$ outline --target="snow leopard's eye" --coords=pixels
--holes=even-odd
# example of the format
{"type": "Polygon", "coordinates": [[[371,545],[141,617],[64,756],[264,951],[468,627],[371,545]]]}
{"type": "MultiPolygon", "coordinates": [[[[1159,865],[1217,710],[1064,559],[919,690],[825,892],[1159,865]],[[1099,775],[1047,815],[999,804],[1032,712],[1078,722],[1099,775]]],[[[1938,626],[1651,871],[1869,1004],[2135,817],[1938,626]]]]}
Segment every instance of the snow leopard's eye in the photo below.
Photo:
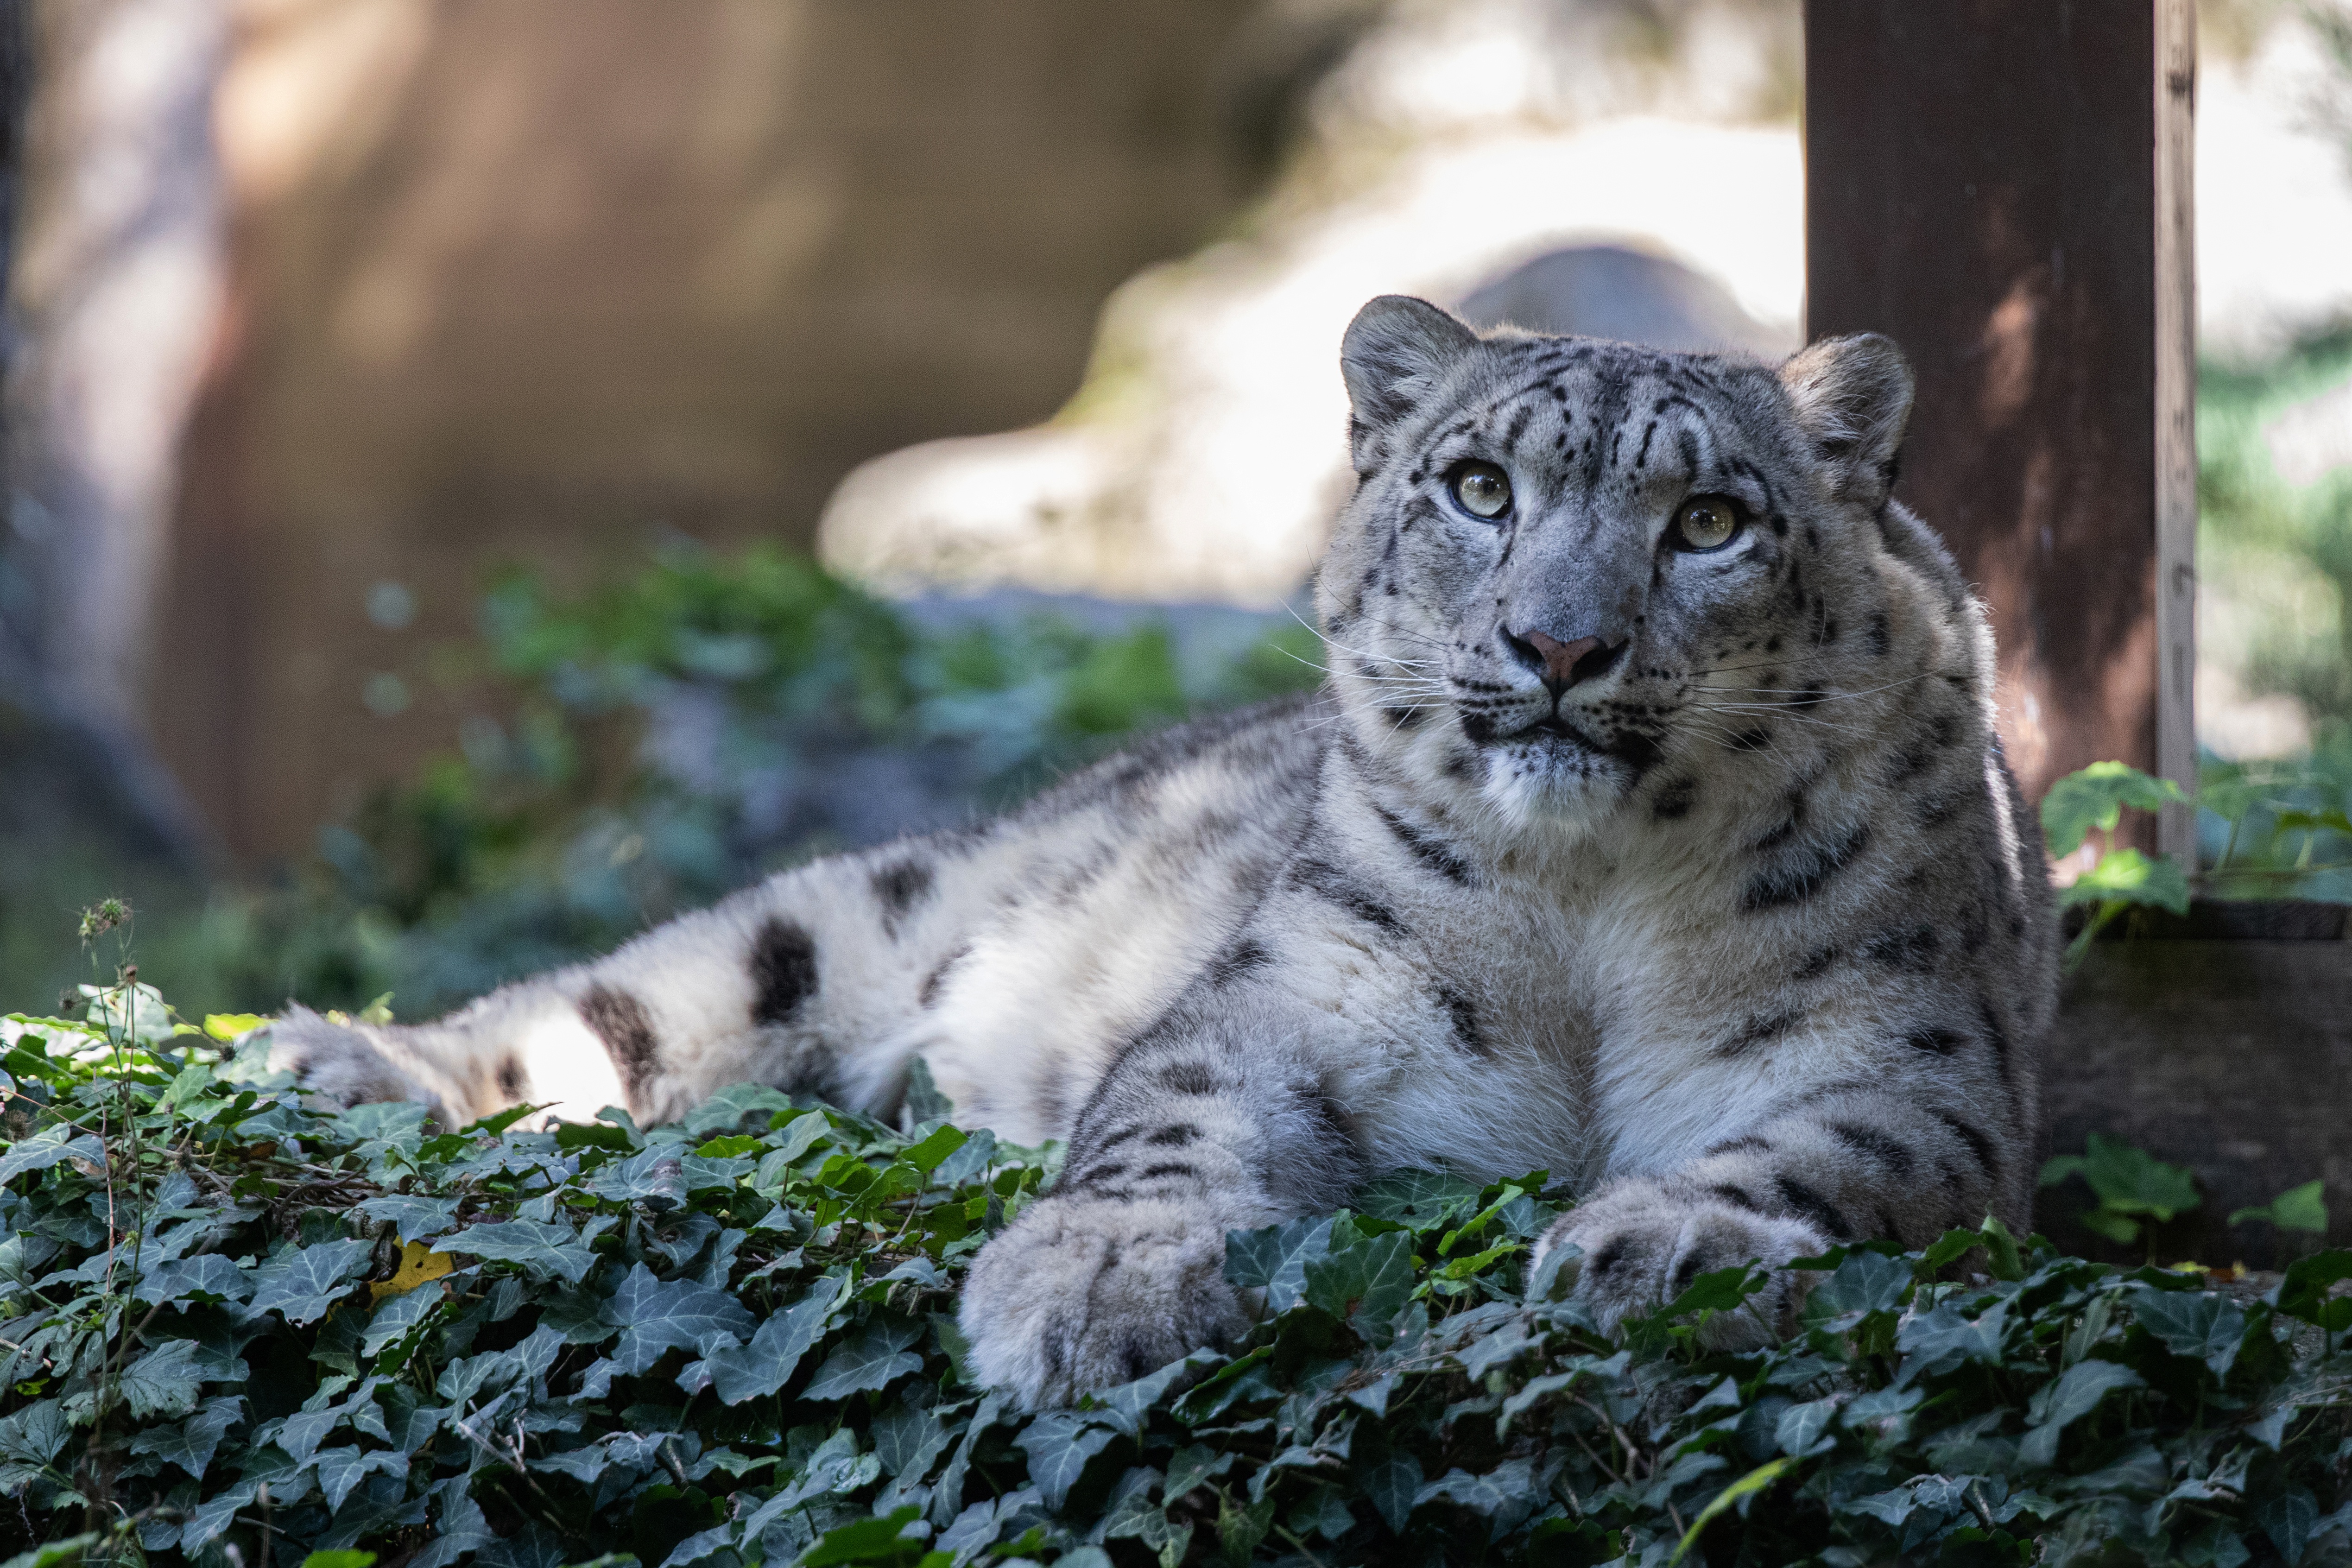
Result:
{"type": "Polygon", "coordinates": [[[1722,495],[1702,495],[1686,500],[1676,512],[1669,542],[1677,549],[1693,552],[1709,552],[1723,548],[1738,534],[1740,525],[1740,511],[1735,500],[1722,495]]]}
{"type": "Polygon", "coordinates": [[[1473,516],[1485,521],[1496,521],[1509,510],[1513,500],[1509,479],[1498,466],[1480,461],[1471,461],[1459,464],[1449,476],[1449,484],[1455,500],[1473,516]]]}

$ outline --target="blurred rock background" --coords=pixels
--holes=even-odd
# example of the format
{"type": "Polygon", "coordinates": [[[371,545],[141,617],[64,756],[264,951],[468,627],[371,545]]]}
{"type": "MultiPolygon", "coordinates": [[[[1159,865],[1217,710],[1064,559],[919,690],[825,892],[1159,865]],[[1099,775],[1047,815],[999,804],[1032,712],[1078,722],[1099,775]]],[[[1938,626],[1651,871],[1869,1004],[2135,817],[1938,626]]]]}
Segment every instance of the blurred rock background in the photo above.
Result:
{"type": "MultiPolygon", "coordinates": [[[[360,1000],[390,986],[407,1013],[593,947],[791,858],[974,809],[1147,723],[1315,679],[1313,644],[1289,610],[1346,481],[1337,338],[1366,296],[1420,291],[1484,320],[1777,354],[1799,342],[1803,306],[1801,35],[1790,0],[37,0],[17,5],[33,72],[9,352],[10,499],[0,561],[0,973],[26,997],[75,971],[70,908],[125,889],[148,908],[145,964],[192,1003],[360,1000]]],[[[2352,13],[2339,0],[2205,0],[2198,174],[2204,391],[2200,725],[2219,758],[2330,754],[2352,711],[2352,13]]]]}

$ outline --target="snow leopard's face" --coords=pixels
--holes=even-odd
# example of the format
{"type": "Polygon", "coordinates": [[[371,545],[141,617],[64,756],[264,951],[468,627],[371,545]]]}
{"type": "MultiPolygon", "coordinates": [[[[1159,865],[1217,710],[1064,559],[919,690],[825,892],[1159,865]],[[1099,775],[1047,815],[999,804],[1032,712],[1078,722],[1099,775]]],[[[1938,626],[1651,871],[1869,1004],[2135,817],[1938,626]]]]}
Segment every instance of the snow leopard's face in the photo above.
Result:
{"type": "Polygon", "coordinates": [[[1743,359],[1667,353],[1601,341],[1503,333],[1482,337],[1432,305],[1391,297],[1368,305],[1350,331],[1342,362],[1354,404],[1353,447],[1360,481],[1318,578],[1318,602],[1342,693],[1381,710],[1398,736],[1447,729],[1446,770],[1514,821],[1583,816],[1742,752],[1762,752],[1829,697],[1866,683],[1890,641],[1870,564],[1911,389],[1899,353],[1881,338],[1819,344],[1778,371],[1743,359]]]}

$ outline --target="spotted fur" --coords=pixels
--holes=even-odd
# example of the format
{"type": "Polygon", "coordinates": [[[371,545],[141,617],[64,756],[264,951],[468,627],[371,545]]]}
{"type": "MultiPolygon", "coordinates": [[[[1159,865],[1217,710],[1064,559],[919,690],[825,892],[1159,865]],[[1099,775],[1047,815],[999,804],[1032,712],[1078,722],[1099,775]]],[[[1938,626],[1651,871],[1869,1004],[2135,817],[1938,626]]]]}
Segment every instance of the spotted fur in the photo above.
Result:
{"type": "MultiPolygon", "coordinates": [[[[1066,1401],[1240,1330],[1253,1307],[1223,1277],[1224,1234],[1330,1205],[1381,1169],[1442,1164],[1487,1177],[1545,1168],[1583,1199],[1539,1246],[1538,1261],[1609,1324],[1712,1269],[1878,1236],[1915,1245],[1991,1213],[2022,1223],[2036,1112],[2035,1047],[2053,1012],[2055,963],[2046,866],[1993,737],[1991,643],[1983,615],[1934,536],[1889,496],[1911,389],[1900,354],[1875,337],[1824,342],[1781,366],[1505,331],[1481,336],[1428,304],[1391,297],[1366,307],[1343,346],[1358,484],[1318,579],[1331,676],[1323,694],[1169,731],[986,827],[814,863],[651,932],[602,961],[511,986],[434,1026],[339,1027],[296,1010],[278,1027],[278,1056],[341,1099],[413,1094],[455,1121],[526,1099],[582,1117],[608,1102],[669,1118],[723,1084],[751,1079],[890,1114],[918,1058],[969,1124],[1070,1145],[1061,1183],[980,1252],[961,1309],[980,1373],[1033,1405],[1066,1401]],[[1668,532],[1684,500],[1728,496],[1742,526],[1720,550],[1684,550],[1668,532]],[[1482,520],[1452,489],[1465,462],[1507,474],[1512,508],[1482,520]]],[[[1807,1277],[1783,1270],[1727,1338],[1786,1329],[1807,1277]]]]}

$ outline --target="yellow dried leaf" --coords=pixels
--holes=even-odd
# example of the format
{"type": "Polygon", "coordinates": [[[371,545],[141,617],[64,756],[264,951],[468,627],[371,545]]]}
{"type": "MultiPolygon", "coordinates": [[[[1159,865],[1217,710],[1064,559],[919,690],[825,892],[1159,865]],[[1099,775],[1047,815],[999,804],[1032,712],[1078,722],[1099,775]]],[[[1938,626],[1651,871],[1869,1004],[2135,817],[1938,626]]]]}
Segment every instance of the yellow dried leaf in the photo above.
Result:
{"type": "Polygon", "coordinates": [[[205,1033],[215,1039],[229,1043],[263,1026],[268,1021],[258,1016],[247,1014],[215,1014],[207,1016],[204,1027],[205,1033]]]}
{"type": "Polygon", "coordinates": [[[400,1266],[391,1279],[370,1284],[373,1300],[379,1303],[387,1299],[405,1294],[426,1282],[450,1274],[455,1267],[452,1256],[433,1250],[424,1243],[413,1241],[404,1244],[400,1266]]]}

